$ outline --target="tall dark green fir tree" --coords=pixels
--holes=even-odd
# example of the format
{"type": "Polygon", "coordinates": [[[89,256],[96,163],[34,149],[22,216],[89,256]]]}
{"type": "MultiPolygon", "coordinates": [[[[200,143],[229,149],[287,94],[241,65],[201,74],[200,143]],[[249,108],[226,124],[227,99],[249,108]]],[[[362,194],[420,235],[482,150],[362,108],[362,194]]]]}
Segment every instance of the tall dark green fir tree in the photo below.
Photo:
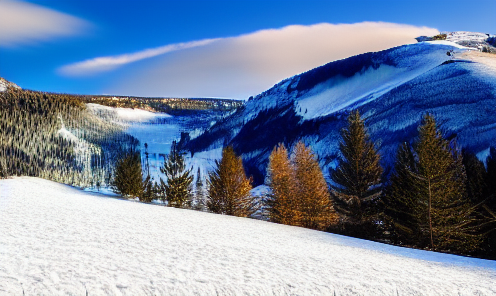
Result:
{"type": "Polygon", "coordinates": [[[360,115],[358,110],[350,113],[348,117],[348,126],[341,131],[342,140],[340,143],[340,151],[342,155],[335,170],[331,170],[330,173],[333,184],[331,184],[331,193],[335,201],[334,205],[336,209],[344,218],[343,220],[345,227],[355,235],[364,236],[369,236],[371,233],[358,233],[371,230],[364,226],[371,226],[376,224],[372,221],[377,214],[376,205],[381,194],[381,177],[383,170],[380,164],[380,157],[366,130],[364,122],[360,115]]]}
{"type": "Polygon", "coordinates": [[[387,226],[391,234],[392,240],[397,244],[416,244],[419,240],[419,227],[417,221],[416,213],[418,213],[420,204],[418,202],[416,195],[416,188],[417,184],[414,173],[417,174],[417,165],[412,147],[409,143],[405,142],[398,149],[394,170],[391,176],[389,184],[386,189],[386,193],[383,198],[384,210],[386,217],[386,222],[389,222],[387,226]]]}
{"type": "Polygon", "coordinates": [[[168,203],[168,206],[182,208],[190,207],[191,203],[191,185],[194,177],[191,174],[191,169],[186,169],[186,166],[184,156],[178,149],[176,142],[173,140],[170,153],[166,158],[164,165],[160,170],[161,172],[165,174],[167,178],[167,183],[161,177],[160,182],[160,190],[162,191],[162,195],[168,203]]]}
{"type": "Polygon", "coordinates": [[[115,169],[113,186],[115,191],[120,194],[127,197],[136,197],[141,198],[144,189],[143,184],[142,172],[140,156],[139,152],[133,151],[129,151],[126,155],[117,162],[115,169]]]}

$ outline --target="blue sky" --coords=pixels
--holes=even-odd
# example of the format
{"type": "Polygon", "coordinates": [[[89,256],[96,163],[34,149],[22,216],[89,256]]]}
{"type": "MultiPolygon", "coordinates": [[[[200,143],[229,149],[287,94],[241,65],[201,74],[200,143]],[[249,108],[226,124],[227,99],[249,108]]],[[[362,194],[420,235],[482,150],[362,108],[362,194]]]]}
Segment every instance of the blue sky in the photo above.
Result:
{"type": "Polygon", "coordinates": [[[496,34],[496,0],[450,1],[357,0],[327,1],[266,0],[262,1],[154,1],[56,0],[22,1],[0,0],[0,76],[25,88],[44,91],[87,94],[106,94],[169,97],[221,97],[243,99],[261,92],[281,80],[334,60],[361,53],[414,42],[413,38],[421,34],[431,34],[441,31],[472,31],[496,34]]]}

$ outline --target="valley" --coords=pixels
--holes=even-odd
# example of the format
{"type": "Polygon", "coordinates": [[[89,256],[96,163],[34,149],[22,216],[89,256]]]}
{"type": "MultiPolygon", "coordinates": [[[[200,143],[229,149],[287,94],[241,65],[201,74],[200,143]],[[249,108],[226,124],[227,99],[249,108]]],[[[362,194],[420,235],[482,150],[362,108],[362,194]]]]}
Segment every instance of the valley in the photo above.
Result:
{"type": "Polygon", "coordinates": [[[333,61],[280,81],[267,90],[244,101],[221,98],[165,98],[130,96],[59,94],[24,89],[0,77],[0,294],[27,295],[143,295],[495,295],[496,200],[494,182],[496,171],[496,57],[485,33],[454,32],[416,39],[421,41],[333,61]]]}

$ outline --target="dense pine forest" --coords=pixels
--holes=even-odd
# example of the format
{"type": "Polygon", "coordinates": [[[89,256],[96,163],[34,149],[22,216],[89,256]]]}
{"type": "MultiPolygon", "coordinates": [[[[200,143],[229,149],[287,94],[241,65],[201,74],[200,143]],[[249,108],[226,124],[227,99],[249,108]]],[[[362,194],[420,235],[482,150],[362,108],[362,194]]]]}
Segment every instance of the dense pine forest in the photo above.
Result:
{"type": "Polygon", "coordinates": [[[35,176],[79,187],[96,186],[104,186],[110,184],[114,165],[121,152],[136,147],[138,141],[123,132],[121,127],[99,120],[88,112],[82,100],[77,96],[45,93],[13,88],[9,88],[8,91],[0,93],[0,172],[2,176],[35,176]]]}
{"type": "Polygon", "coordinates": [[[113,172],[117,163],[127,151],[136,151],[139,143],[131,136],[123,132],[122,127],[102,120],[88,112],[85,103],[95,103],[112,107],[137,108],[145,110],[175,114],[186,113],[190,110],[204,110],[227,111],[240,106],[241,102],[229,100],[217,99],[146,98],[105,96],[72,95],[41,92],[26,90],[8,84],[8,90],[0,93],[0,177],[22,175],[39,177],[79,187],[92,187],[109,186],[113,184],[113,172]]]}

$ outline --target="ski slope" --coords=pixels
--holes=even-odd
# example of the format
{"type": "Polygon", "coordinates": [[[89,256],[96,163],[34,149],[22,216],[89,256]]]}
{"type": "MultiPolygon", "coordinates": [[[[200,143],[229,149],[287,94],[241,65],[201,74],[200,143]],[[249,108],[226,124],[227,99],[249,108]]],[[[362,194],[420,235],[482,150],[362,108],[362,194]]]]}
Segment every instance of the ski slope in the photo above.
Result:
{"type": "Polygon", "coordinates": [[[496,262],[396,247],[317,231],[254,220],[165,207],[118,199],[81,191],[68,186],[37,178],[23,177],[0,181],[0,295],[496,295],[496,262]]]}

